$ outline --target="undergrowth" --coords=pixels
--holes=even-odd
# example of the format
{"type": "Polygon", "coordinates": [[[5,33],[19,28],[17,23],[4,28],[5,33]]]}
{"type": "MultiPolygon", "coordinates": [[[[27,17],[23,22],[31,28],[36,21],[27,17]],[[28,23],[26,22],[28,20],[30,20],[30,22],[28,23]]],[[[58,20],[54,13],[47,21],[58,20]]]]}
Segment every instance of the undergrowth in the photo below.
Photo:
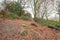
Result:
{"type": "Polygon", "coordinates": [[[60,22],[56,21],[49,20],[39,19],[35,19],[35,21],[43,25],[47,25],[48,27],[52,27],[56,29],[59,29],[60,31],[60,22]]]}

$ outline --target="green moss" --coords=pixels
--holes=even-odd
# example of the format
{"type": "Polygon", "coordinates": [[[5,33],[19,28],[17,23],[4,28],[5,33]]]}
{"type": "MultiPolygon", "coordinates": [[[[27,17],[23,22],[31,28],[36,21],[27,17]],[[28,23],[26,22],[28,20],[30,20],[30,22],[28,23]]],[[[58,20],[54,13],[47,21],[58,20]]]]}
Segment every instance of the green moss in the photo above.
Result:
{"type": "Polygon", "coordinates": [[[28,33],[29,32],[25,29],[23,29],[22,31],[21,29],[20,35],[22,36],[26,36],[28,33]]]}

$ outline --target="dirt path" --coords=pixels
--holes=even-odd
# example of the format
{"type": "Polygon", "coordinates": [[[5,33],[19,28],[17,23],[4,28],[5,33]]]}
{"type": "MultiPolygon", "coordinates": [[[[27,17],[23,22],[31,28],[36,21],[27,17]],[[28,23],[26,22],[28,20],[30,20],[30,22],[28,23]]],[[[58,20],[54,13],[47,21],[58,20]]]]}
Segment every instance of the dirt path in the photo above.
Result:
{"type": "Polygon", "coordinates": [[[0,40],[60,40],[60,31],[58,30],[53,29],[49,28],[46,26],[39,25],[39,24],[33,21],[29,21],[19,20],[3,20],[5,21],[0,21],[0,40]],[[28,30],[28,34],[25,36],[21,36],[20,33],[22,29],[27,29],[28,30]],[[37,25],[37,27],[36,27],[33,25],[30,24],[33,23],[37,25]]]}

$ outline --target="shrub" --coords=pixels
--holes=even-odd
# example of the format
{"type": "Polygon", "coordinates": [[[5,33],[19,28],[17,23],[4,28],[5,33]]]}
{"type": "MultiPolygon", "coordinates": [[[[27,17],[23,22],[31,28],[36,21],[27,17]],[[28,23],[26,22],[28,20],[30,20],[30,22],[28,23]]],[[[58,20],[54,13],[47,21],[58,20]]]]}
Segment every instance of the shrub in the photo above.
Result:
{"type": "Polygon", "coordinates": [[[6,18],[6,11],[5,10],[1,10],[0,13],[0,18],[6,18]]]}
{"type": "Polygon", "coordinates": [[[24,20],[32,20],[32,18],[30,14],[26,13],[27,14],[22,15],[20,18],[24,20]]]}
{"type": "Polygon", "coordinates": [[[4,4],[6,5],[6,8],[5,9],[13,13],[17,13],[18,16],[20,16],[24,14],[24,11],[20,3],[16,2],[13,2],[9,4],[8,3],[4,4]]]}
{"type": "Polygon", "coordinates": [[[15,13],[16,14],[9,12],[7,12],[6,16],[8,17],[6,18],[13,19],[18,19],[20,17],[15,13]]]}

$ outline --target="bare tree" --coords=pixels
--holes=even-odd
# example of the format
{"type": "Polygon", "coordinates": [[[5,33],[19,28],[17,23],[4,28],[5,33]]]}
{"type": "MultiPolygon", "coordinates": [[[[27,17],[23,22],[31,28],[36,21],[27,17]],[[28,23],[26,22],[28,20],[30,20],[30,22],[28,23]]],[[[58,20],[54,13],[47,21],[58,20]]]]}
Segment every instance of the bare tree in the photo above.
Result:
{"type": "Polygon", "coordinates": [[[58,1],[58,9],[59,19],[59,23],[60,21],[60,1],[58,1]]]}
{"type": "MultiPolygon", "coordinates": [[[[48,9],[47,11],[48,5],[47,5],[49,2],[49,0],[46,0],[44,2],[44,12],[42,17],[42,19],[45,14],[46,20],[48,20],[48,16],[49,17],[51,13],[48,13],[48,9]]],[[[50,1],[54,2],[54,0],[50,0],[50,1]]]]}
{"type": "Polygon", "coordinates": [[[38,13],[38,16],[40,16],[39,13],[41,4],[45,1],[43,0],[34,0],[34,17],[35,19],[38,13]]]}

